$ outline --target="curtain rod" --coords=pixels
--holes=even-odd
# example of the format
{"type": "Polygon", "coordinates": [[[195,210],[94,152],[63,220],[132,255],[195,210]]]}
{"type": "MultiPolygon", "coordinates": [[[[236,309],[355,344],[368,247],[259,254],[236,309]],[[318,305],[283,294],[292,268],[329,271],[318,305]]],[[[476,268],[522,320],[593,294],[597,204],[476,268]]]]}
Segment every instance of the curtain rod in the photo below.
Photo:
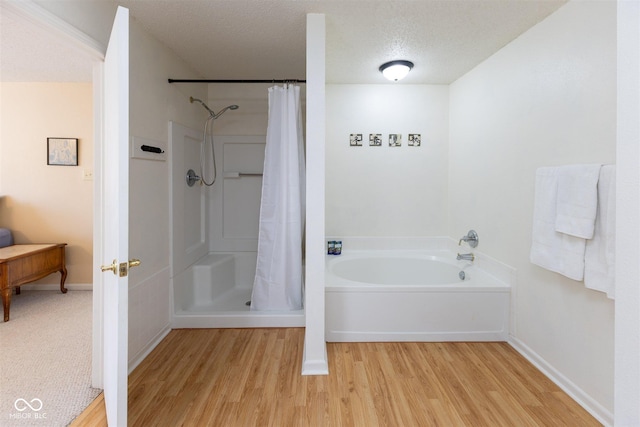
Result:
{"type": "Polygon", "coordinates": [[[292,79],[283,79],[261,80],[228,80],[194,79],[168,79],[168,83],[306,83],[306,80],[292,79]]]}

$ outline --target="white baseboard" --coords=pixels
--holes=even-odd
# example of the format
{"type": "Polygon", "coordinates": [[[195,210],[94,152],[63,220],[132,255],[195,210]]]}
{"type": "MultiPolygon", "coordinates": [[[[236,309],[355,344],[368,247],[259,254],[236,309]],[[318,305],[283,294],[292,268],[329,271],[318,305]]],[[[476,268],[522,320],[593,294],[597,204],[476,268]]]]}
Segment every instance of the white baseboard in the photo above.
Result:
{"type": "Polygon", "coordinates": [[[328,366],[327,361],[315,360],[313,361],[304,361],[302,369],[302,375],[329,375],[328,366]]]}
{"type": "Polygon", "coordinates": [[[128,374],[130,374],[149,354],[169,333],[171,330],[170,325],[166,325],[148,344],[129,360],[128,367],[128,374]]]}
{"type": "Polygon", "coordinates": [[[575,384],[558,371],[539,355],[525,344],[513,336],[509,336],[508,343],[517,351],[579,404],[594,417],[605,426],[613,426],[614,419],[613,414],[575,384]]]}
{"type": "MultiPolygon", "coordinates": [[[[21,290],[28,290],[47,291],[58,290],[58,292],[60,288],[59,283],[43,284],[27,284],[20,286],[21,290]]],[[[69,290],[78,291],[93,291],[93,283],[65,283],[65,288],[69,290]]]]}
{"type": "Polygon", "coordinates": [[[329,373],[327,357],[326,348],[326,344],[324,351],[324,359],[307,360],[306,353],[306,342],[303,352],[302,375],[328,375],[329,373]]]}
{"type": "Polygon", "coordinates": [[[184,312],[174,313],[172,317],[172,329],[211,328],[257,328],[264,327],[268,328],[291,327],[305,327],[305,319],[304,312],[293,314],[287,313],[255,312],[247,311],[245,312],[194,313],[184,312]]]}

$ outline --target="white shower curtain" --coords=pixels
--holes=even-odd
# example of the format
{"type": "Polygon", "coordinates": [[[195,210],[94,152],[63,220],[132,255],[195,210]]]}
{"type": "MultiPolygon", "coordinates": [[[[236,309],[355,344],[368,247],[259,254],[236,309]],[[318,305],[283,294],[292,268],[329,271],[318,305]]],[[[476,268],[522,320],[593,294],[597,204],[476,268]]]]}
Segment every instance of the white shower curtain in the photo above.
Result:
{"type": "Polygon", "coordinates": [[[305,212],[305,161],[300,102],[300,87],[291,85],[269,87],[269,113],[264,165],[258,241],[257,265],[251,301],[251,310],[271,311],[276,310],[297,310],[302,308],[303,271],[302,266],[302,246],[305,212]]]}

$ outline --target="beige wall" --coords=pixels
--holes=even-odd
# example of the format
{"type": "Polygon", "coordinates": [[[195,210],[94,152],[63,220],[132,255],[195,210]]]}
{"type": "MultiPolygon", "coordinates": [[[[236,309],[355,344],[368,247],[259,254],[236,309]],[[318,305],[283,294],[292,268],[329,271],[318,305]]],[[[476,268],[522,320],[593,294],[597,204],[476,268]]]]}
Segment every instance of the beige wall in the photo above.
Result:
{"type": "MultiPolygon", "coordinates": [[[[67,243],[67,284],[92,284],[92,196],[93,181],[83,180],[83,170],[93,171],[93,132],[92,85],[88,83],[1,83],[0,88],[1,116],[0,121],[0,194],[4,196],[0,203],[0,226],[11,228],[16,243],[67,243]],[[79,166],[48,166],[46,157],[48,137],[66,137],[79,139],[79,166]]],[[[37,283],[58,283],[59,275],[50,275],[37,283]]]]}

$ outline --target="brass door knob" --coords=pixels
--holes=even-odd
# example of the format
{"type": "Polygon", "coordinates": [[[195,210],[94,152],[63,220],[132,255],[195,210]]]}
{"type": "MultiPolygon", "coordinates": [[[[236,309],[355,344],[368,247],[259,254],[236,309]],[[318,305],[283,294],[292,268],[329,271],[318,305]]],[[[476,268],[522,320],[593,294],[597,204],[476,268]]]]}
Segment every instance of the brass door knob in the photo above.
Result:
{"type": "Polygon", "coordinates": [[[116,259],[114,259],[111,265],[103,265],[100,267],[102,272],[111,271],[112,271],[114,275],[117,275],[118,268],[118,264],[116,259]]]}

